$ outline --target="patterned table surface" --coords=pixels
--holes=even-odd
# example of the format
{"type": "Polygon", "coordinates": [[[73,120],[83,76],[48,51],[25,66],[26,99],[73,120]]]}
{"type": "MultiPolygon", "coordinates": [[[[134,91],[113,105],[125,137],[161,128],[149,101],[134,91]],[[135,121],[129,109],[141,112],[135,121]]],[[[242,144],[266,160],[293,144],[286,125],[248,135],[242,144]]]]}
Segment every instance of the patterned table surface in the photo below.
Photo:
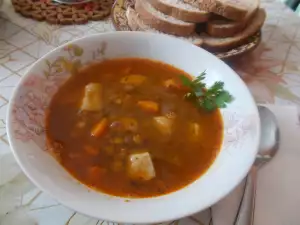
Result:
{"type": "MultiPolygon", "coordinates": [[[[69,41],[86,35],[111,31],[115,30],[110,19],[99,22],[91,22],[86,25],[64,26],[50,25],[21,17],[14,12],[9,0],[5,0],[0,11],[0,225],[14,225],[19,224],[32,225],[36,224],[43,225],[82,225],[109,224],[109,223],[86,217],[64,207],[33,186],[20,170],[10,153],[6,132],[5,118],[10,97],[15,86],[33,62],[54,48],[69,41]]],[[[300,18],[289,9],[281,3],[274,0],[262,0],[262,5],[267,11],[268,15],[266,23],[263,29],[263,41],[257,50],[233,63],[232,65],[248,85],[258,103],[269,103],[279,105],[300,105],[300,66],[299,62],[300,54],[300,18]]],[[[183,222],[190,224],[209,224],[210,216],[208,211],[197,216],[171,223],[177,224],[183,222]]]]}

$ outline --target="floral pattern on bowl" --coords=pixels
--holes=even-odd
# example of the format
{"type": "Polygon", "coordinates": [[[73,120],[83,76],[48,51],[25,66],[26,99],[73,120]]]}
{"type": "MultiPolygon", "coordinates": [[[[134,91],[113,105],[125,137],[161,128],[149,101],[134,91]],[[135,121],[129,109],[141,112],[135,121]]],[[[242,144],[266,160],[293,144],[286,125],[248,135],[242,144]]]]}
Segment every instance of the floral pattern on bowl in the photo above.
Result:
{"type": "MultiPolygon", "coordinates": [[[[41,74],[32,74],[24,79],[21,86],[21,94],[17,96],[14,102],[12,113],[13,113],[13,130],[15,138],[23,142],[33,141],[36,144],[42,149],[46,149],[45,140],[45,128],[44,124],[46,112],[51,99],[59,87],[67,80],[70,75],[75,73],[83,64],[82,58],[84,53],[84,49],[76,45],[71,44],[64,47],[62,52],[63,54],[52,61],[44,60],[44,66],[45,68],[41,74]]],[[[91,61],[97,60],[98,56],[104,56],[105,52],[105,43],[102,43],[100,48],[96,49],[91,56],[91,61]]]]}

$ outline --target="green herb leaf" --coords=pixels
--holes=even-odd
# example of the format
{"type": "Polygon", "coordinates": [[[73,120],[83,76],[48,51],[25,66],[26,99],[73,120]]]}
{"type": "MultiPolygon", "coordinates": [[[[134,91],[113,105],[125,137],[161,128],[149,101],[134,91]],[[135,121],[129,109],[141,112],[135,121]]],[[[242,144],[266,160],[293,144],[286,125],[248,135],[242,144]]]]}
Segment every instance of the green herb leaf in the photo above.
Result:
{"type": "Polygon", "coordinates": [[[214,83],[210,88],[207,88],[205,83],[203,82],[205,78],[206,72],[204,71],[197,77],[193,80],[191,80],[185,76],[180,76],[180,79],[183,85],[189,88],[189,92],[185,94],[185,98],[190,101],[194,103],[196,107],[204,109],[208,111],[212,111],[218,108],[226,108],[229,103],[231,103],[234,99],[233,97],[228,91],[224,90],[224,83],[219,81],[214,83]]]}
{"type": "Polygon", "coordinates": [[[217,82],[216,82],[206,91],[212,93],[216,93],[223,90],[224,87],[224,83],[219,81],[217,82]]]}
{"type": "Polygon", "coordinates": [[[179,77],[181,81],[184,86],[191,87],[193,83],[194,82],[187,77],[182,75],[180,76],[179,77]]]}
{"type": "Polygon", "coordinates": [[[206,98],[203,100],[202,107],[202,108],[206,109],[208,111],[212,111],[216,109],[216,106],[213,100],[208,98],[206,98]]]}
{"type": "Polygon", "coordinates": [[[233,97],[230,95],[228,91],[221,91],[216,97],[216,105],[220,108],[226,108],[227,104],[232,102],[233,101],[233,97]]]}
{"type": "Polygon", "coordinates": [[[201,90],[197,91],[194,92],[196,93],[194,93],[196,97],[202,97],[204,94],[205,93],[201,90]]]}
{"type": "Polygon", "coordinates": [[[205,79],[206,71],[203,72],[197,77],[196,78],[194,81],[198,83],[203,83],[201,82],[205,79]]]}

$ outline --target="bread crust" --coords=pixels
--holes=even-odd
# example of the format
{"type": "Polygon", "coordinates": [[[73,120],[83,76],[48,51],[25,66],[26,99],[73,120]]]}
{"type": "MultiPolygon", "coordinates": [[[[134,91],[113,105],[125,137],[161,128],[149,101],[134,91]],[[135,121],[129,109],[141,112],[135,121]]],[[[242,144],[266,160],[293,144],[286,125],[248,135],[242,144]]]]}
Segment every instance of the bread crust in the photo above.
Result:
{"type": "MultiPolygon", "coordinates": [[[[155,30],[152,28],[150,28],[143,24],[142,20],[140,20],[138,13],[133,9],[129,7],[126,11],[126,15],[128,23],[129,27],[130,25],[131,30],[138,31],[152,32],[156,32],[159,33],[159,31],[155,30]]],[[[189,41],[195,45],[200,47],[203,43],[202,37],[201,39],[198,35],[195,39],[191,40],[190,40],[187,38],[183,38],[182,36],[182,39],[186,39],[188,41],[189,41]]]]}
{"type": "MultiPolygon", "coordinates": [[[[201,8],[205,10],[222,16],[229,19],[236,21],[242,21],[246,16],[248,12],[248,8],[247,7],[240,4],[241,3],[246,0],[200,0],[202,1],[199,3],[201,8]]],[[[253,0],[248,0],[246,1],[251,1],[253,0]]]]}
{"type": "Polygon", "coordinates": [[[256,33],[260,30],[264,23],[266,18],[266,14],[265,10],[260,8],[255,14],[252,19],[249,23],[247,27],[241,32],[232,37],[224,38],[219,38],[211,37],[207,35],[203,35],[203,44],[204,48],[205,48],[212,51],[222,51],[231,49],[236,47],[244,43],[250,37],[256,33]]]}
{"type": "Polygon", "coordinates": [[[184,23],[177,23],[171,19],[166,18],[166,19],[154,13],[149,7],[150,4],[148,3],[144,0],[136,0],[135,5],[135,9],[138,14],[145,24],[165,33],[170,34],[181,36],[188,36],[194,32],[195,28],[195,24],[186,22],[184,23]]]}
{"type": "MultiPolygon", "coordinates": [[[[183,21],[197,23],[207,22],[210,16],[210,13],[202,10],[199,10],[198,7],[192,10],[187,8],[176,7],[176,3],[172,4],[166,1],[162,0],[148,0],[149,3],[155,8],[159,11],[160,11],[168,15],[183,21]]],[[[188,4],[186,5],[190,7],[195,7],[193,6],[188,4]]],[[[184,3],[182,0],[182,4],[187,4],[184,3]]]]}
{"type": "Polygon", "coordinates": [[[222,38],[231,37],[240,32],[245,28],[246,24],[247,23],[238,22],[234,21],[230,21],[223,18],[219,18],[221,19],[213,19],[207,22],[206,31],[210,36],[214,37],[218,37],[222,38]]]}
{"type": "Polygon", "coordinates": [[[257,11],[259,7],[260,3],[260,0],[251,0],[251,4],[248,5],[248,12],[244,18],[240,21],[235,21],[229,20],[221,16],[215,16],[218,18],[211,18],[211,19],[207,24],[207,32],[210,36],[217,37],[231,37],[240,32],[246,27],[253,17],[257,11]]]}

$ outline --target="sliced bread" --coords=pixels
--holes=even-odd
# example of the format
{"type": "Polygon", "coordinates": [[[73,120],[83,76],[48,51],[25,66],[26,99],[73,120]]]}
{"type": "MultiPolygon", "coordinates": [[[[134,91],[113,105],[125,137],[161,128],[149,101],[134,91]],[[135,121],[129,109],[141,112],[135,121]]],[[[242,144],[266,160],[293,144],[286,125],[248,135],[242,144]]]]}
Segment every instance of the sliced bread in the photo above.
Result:
{"type": "Polygon", "coordinates": [[[141,19],[142,19],[143,23],[159,31],[170,34],[181,36],[188,36],[194,32],[195,28],[195,23],[186,22],[165,14],[157,10],[146,0],[136,0],[135,5],[135,9],[141,19]]]}
{"type": "Polygon", "coordinates": [[[210,13],[206,11],[201,10],[198,8],[186,3],[182,0],[148,0],[149,3],[156,9],[161,12],[165,14],[184,21],[189,22],[199,23],[206,22],[209,18],[210,13]]]}
{"type": "Polygon", "coordinates": [[[212,51],[219,51],[231,49],[236,47],[247,41],[248,38],[253,35],[260,30],[264,23],[266,17],[266,13],[264,9],[259,9],[255,14],[252,19],[248,24],[246,28],[241,32],[237,34],[233,37],[223,38],[217,38],[206,35],[200,35],[203,39],[203,47],[212,51]]]}
{"type": "Polygon", "coordinates": [[[242,21],[246,17],[249,12],[249,10],[252,10],[253,0],[199,0],[199,4],[201,8],[205,10],[222,16],[229,19],[236,21],[242,21]]]}
{"type": "Polygon", "coordinates": [[[259,7],[260,3],[260,0],[252,0],[252,4],[253,5],[249,6],[248,12],[245,18],[241,21],[235,21],[229,20],[223,17],[219,16],[212,17],[210,21],[207,24],[207,32],[210,36],[217,37],[231,37],[240,32],[245,28],[248,23],[253,17],[257,11],[259,7]]]}
{"type": "MultiPolygon", "coordinates": [[[[131,30],[137,31],[141,31],[157,33],[163,33],[155,29],[150,26],[146,25],[141,19],[139,15],[133,8],[129,7],[128,7],[126,11],[126,15],[129,27],[131,28],[131,30]]],[[[175,36],[181,39],[186,40],[198,46],[201,46],[203,42],[199,35],[195,33],[188,37],[183,37],[175,36]]]]}
{"type": "Polygon", "coordinates": [[[216,19],[213,19],[207,22],[206,32],[211,36],[214,37],[221,37],[219,38],[231,37],[235,35],[237,33],[241,32],[245,26],[242,23],[225,19],[226,18],[220,18],[216,19]]]}

